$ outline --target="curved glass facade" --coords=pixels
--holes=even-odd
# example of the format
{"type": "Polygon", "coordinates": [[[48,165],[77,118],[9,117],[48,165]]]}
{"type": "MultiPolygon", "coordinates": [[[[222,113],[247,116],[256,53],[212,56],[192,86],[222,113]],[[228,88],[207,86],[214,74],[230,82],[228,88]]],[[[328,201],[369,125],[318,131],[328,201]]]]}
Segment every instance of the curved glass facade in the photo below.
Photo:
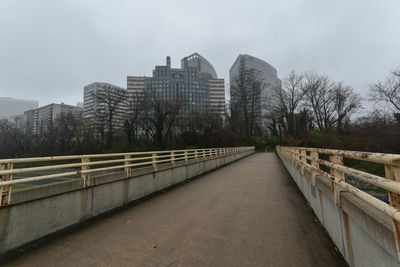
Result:
{"type": "Polygon", "coordinates": [[[204,73],[210,75],[210,79],[211,78],[217,79],[217,74],[214,68],[210,62],[199,54],[197,52],[186,57],[181,60],[181,67],[184,68],[186,63],[189,68],[190,67],[194,67],[198,69],[199,71],[204,73]]]}
{"type": "MultiPolygon", "coordinates": [[[[257,123],[265,128],[268,122],[267,119],[265,119],[274,101],[275,101],[272,95],[272,89],[280,84],[280,80],[277,76],[277,70],[273,66],[266,62],[258,58],[245,54],[240,54],[237,58],[234,63],[230,69],[229,73],[230,77],[230,83],[233,84],[233,80],[238,76],[241,71],[256,70],[262,80],[264,84],[260,99],[257,101],[258,105],[257,109],[259,113],[256,115],[257,119],[257,123]]],[[[234,97],[231,92],[231,102],[235,101],[234,97]]]]}

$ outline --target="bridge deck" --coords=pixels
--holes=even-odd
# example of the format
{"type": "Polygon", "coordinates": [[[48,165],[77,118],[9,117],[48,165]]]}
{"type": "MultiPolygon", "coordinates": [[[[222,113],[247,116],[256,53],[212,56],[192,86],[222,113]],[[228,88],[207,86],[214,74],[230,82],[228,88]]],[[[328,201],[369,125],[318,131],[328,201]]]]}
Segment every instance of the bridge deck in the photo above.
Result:
{"type": "Polygon", "coordinates": [[[312,212],[286,173],[278,158],[272,152],[255,154],[228,166],[207,174],[184,185],[99,220],[29,251],[8,263],[14,265],[94,265],[169,266],[328,266],[340,266],[341,262],[334,249],[312,212]]]}

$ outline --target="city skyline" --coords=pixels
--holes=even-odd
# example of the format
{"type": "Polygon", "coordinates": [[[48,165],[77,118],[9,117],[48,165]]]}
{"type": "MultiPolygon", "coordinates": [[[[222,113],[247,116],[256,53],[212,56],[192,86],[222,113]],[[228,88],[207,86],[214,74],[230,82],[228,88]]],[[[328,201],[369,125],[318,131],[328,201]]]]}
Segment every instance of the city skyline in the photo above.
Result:
{"type": "MultiPolygon", "coordinates": [[[[262,1],[238,2],[206,2],[200,6],[190,3],[182,3],[178,1],[149,3],[132,3],[128,1],[119,1],[115,3],[97,2],[43,1],[39,4],[26,1],[5,1],[0,4],[0,34],[6,37],[0,46],[0,95],[17,98],[39,99],[41,105],[63,102],[74,105],[82,100],[82,87],[94,81],[107,82],[125,88],[126,76],[133,74],[151,76],[152,66],[162,64],[166,54],[175,59],[197,52],[212,62],[219,77],[228,81],[229,68],[239,54],[250,54],[267,62],[276,67],[279,79],[285,77],[291,70],[302,71],[316,71],[351,85],[357,92],[366,98],[368,85],[385,78],[388,71],[400,64],[397,49],[400,45],[400,30],[396,25],[400,3],[396,1],[365,1],[350,3],[342,1],[327,3],[316,1],[295,1],[269,2],[262,1]]],[[[172,60],[172,67],[179,67],[179,60],[172,60]]]]}

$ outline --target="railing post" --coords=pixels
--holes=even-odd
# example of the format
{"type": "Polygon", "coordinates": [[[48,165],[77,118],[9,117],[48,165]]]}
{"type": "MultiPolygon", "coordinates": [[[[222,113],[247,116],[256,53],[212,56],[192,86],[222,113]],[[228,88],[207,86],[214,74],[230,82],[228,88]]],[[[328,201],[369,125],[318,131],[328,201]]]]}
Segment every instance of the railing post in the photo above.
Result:
{"type": "Polygon", "coordinates": [[[157,153],[153,153],[152,156],[152,160],[153,170],[156,171],[158,170],[157,157],[157,153]]]}
{"type": "Polygon", "coordinates": [[[206,157],[206,153],[204,148],[202,151],[203,155],[203,159],[207,158],[206,157]]]}
{"type": "MultiPolygon", "coordinates": [[[[84,172],[90,170],[90,165],[82,165],[81,168],[81,177],[83,181],[83,185],[84,187],[88,187],[90,184],[90,173],[84,172]]],[[[88,163],[90,162],[90,158],[86,157],[83,157],[81,161],[83,163],[88,163]]]]}
{"type": "MultiPolygon", "coordinates": [[[[10,204],[11,195],[12,185],[7,185],[5,191],[3,191],[3,187],[1,185],[0,188],[0,193],[1,199],[0,206],[2,206],[10,204]]],[[[12,174],[8,174],[4,177],[6,177],[6,181],[12,181],[12,174]]],[[[7,166],[7,170],[12,170],[13,168],[13,163],[8,163],[7,166]]],[[[5,168],[6,164],[2,163],[4,164],[1,164],[1,168],[0,170],[5,170],[5,168]]],[[[1,180],[2,182],[4,178],[3,177],[5,176],[1,176],[1,180]]]]}
{"type": "MultiPolygon", "coordinates": [[[[3,186],[0,186],[0,206],[4,205],[3,204],[3,186]]],[[[4,171],[5,169],[5,165],[6,164],[2,163],[0,165],[0,171],[4,171]]],[[[0,175],[0,181],[4,181],[4,176],[2,175],[0,175]]]]}
{"type": "Polygon", "coordinates": [[[131,176],[131,167],[127,165],[130,165],[131,161],[131,155],[125,155],[125,166],[126,166],[125,168],[126,176],[129,177],[131,176]]]}
{"type": "MultiPolygon", "coordinates": [[[[300,149],[300,154],[304,156],[300,156],[300,160],[304,163],[306,164],[307,162],[307,157],[306,159],[307,151],[304,149],[300,149]]],[[[301,168],[301,172],[304,177],[304,170],[306,165],[302,164],[301,168]]]]}
{"type": "Polygon", "coordinates": [[[209,154],[211,160],[213,157],[213,149],[209,149],[209,154]]]}
{"type": "Polygon", "coordinates": [[[195,161],[198,162],[197,148],[196,150],[195,148],[194,153],[195,157],[195,161]]]}
{"type": "MultiPolygon", "coordinates": [[[[315,187],[316,183],[316,178],[317,170],[316,172],[313,168],[312,173],[312,183],[315,187]]],[[[310,155],[313,159],[319,159],[319,155],[318,152],[312,151],[311,150],[310,155]]],[[[319,163],[315,161],[311,161],[311,165],[316,168],[319,169],[319,163]]]]}
{"type": "Polygon", "coordinates": [[[188,152],[186,149],[184,153],[185,159],[185,164],[188,164],[188,152]]]}
{"type": "Polygon", "coordinates": [[[307,163],[307,158],[305,156],[307,155],[307,151],[305,150],[300,149],[300,153],[304,156],[301,156],[301,161],[307,163]]]}
{"type": "Polygon", "coordinates": [[[171,163],[174,168],[175,166],[175,152],[171,152],[171,163]]]}
{"type": "MultiPolygon", "coordinates": [[[[336,183],[342,180],[344,181],[345,179],[344,173],[333,168],[332,169],[331,167],[330,172],[334,179],[334,181],[332,181],[332,191],[334,203],[339,206],[341,206],[340,193],[340,188],[338,184],[336,183]]],[[[343,157],[336,155],[329,155],[329,159],[332,164],[344,165],[343,164],[343,157]]]]}
{"type": "MultiPolygon", "coordinates": [[[[393,181],[398,182],[400,182],[400,167],[387,164],[385,164],[385,170],[386,178],[393,181]]],[[[392,219],[393,231],[395,235],[395,240],[397,249],[398,257],[399,262],[400,260],[400,226],[398,222],[396,220],[392,219]]],[[[389,201],[390,201],[390,205],[400,211],[400,195],[396,194],[392,192],[388,191],[389,201]]]]}

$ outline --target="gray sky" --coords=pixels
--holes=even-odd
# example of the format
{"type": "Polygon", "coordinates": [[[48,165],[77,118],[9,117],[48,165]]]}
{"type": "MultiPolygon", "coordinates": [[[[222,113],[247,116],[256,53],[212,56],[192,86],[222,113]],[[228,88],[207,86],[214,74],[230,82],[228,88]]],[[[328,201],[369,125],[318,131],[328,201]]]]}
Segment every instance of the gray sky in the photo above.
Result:
{"type": "Polygon", "coordinates": [[[237,1],[193,1],[187,0],[147,1],[53,0],[0,0],[0,96],[6,96],[39,100],[40,106],[53,102],[75,104],[82,99],[84,85],[97,81],[107,82],[126,88],[126,75],[150,75],[154,65],[165,64],[165,56],[172,56],[172,66],[179,67],[181,58],[197,51],[213,64],[219,77],[229,80],[228,70],[239,53],[245,53],[261,58],[274,66],[278,71],[278,76],[283,79],[292,69],[300,72],[311,70],[330,75],[334,80],[342,80],[354,87],[357,92],[366,97],[368,84],[384,79],[390,69],[400,64],[400,1],[396,0],[337,0],[333,1],[323,0],[237,1]]]}

